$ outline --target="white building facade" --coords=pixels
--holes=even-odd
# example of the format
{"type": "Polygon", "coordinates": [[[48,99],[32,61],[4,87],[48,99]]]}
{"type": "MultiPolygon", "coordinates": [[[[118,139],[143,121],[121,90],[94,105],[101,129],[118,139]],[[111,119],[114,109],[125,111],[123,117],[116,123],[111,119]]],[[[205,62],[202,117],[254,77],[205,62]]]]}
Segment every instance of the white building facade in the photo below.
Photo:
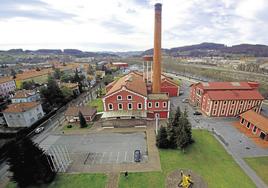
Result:
{"type": "Polygon", "coordinates": [[[44,116],[44,113],[41,104],[36,102],[28,102],[26,103],[17,103],[9,105],[8,108],[3,111],[3,114],[7,123],[8,127],[29,127],[44,116]]]}
{"type": "Polygon", "coordinates": [[[16,88],[16,84],[14,80],[8,77],[4,77],[0,78],[0,95],[3,96],[9,96],[10,91],[11,92],[14,92],[16,88]]]}
{"type": "Polygon", "coordinates": [[[31,102],[35,102],[40,100],[40,94],[33,90],[20,90],[16,92],[14,96],[11,100],[12,100],[12,103],[22,103],[31,102]]]}

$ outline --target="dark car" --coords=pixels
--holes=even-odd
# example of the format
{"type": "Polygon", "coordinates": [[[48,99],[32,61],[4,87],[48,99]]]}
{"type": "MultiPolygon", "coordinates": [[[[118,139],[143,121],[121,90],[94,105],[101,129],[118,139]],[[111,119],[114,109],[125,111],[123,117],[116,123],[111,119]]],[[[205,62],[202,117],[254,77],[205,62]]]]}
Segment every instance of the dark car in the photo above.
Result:
{"type": "Polygon", "coordinates": [[[192,114],[195,115],[202,115],[202,113],[197,111],[196,111],[192,114]]]}
{"type": "Polygon", "coordinates": [[[141,160],[141,151],[139,150],[135,150],[134,153],[134,161],[136,162],[140,162],[141,160]]]}

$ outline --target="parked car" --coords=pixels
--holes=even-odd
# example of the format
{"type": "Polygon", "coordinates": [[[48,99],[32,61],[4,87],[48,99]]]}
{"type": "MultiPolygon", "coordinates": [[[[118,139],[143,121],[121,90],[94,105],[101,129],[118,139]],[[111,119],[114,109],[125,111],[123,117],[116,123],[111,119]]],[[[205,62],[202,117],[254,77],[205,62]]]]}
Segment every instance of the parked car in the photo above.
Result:
{"type": "Polygon", "coordinates": [[[202,113],[197,111],[196,111],[192,114],[195,115],[202,115],[202,113]]]}
{"type": "Polygon", "coordinates": [[[37,134],[41,133],[44,129],[44,127],[40,127],[35,129],[35,133],[37,134]]]}
{"type": "Polygon", "coordinates": [[[135,150],[134,153],[134,161],[136,162],[140,162],[141,160],[141,151],[139,150],[135,150]]]}
{"type": "Polygon", "coordinates": [[[190,100],[186,98],[181,101],[184,103],[188,103],[189,101],[190,100]]]}

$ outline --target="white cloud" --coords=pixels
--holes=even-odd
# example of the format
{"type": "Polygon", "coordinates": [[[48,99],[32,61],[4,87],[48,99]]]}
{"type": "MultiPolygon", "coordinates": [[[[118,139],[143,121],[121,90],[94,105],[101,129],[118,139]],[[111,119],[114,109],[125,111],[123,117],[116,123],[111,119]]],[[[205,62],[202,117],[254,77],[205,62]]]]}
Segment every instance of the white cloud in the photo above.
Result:
{"type": "MultiPolygon", "coordinates": [[[[40,1],[26,0],[22,0],[20,4],[14,4],[7,0],[2,0],[5,2],[1,6],[5,8],[5,12],[0,13],[0,49],[19,48],[31,49],[44,48],[77,48],[90,51],[105,50],[120,50],[124,51],[131,50],[142,50],[150,48],[153,46],[154,3],[160,1],[150,0],[102,0],[94,1],[82,0],[76,1],[56,0],[46,0],[40,1]]],[[[268,31],[268,25],[263,23],[268,22],[267,6],[264,0],[166,0],[162,0],[163,6],[163,47],[168,48],[182,45],[199,43],[207,41],[224,43],[230,45],[240,43],[261,43],[268,44],[268,40],[265,35],[268,31]]]]}

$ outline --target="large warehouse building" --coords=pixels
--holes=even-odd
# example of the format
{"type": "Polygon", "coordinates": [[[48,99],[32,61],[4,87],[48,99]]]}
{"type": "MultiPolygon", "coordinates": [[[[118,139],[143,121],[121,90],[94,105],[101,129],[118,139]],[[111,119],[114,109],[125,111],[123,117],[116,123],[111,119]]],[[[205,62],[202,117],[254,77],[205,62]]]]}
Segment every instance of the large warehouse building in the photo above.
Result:
{"type": "Polygon", "coordinates": [[[264,100],[263,96],[258,91],[259,84],[255,82],[210,82],[206,83],[200,83],[192,84],[191,86],[189,100],[191,104],[199,108],[202,112],[204,114],[208,116],[221,117],[226,117],[237,116],[242,113],[246,111],[251,109],[258,113],[260,112],[263,100],[264,100]]]}

